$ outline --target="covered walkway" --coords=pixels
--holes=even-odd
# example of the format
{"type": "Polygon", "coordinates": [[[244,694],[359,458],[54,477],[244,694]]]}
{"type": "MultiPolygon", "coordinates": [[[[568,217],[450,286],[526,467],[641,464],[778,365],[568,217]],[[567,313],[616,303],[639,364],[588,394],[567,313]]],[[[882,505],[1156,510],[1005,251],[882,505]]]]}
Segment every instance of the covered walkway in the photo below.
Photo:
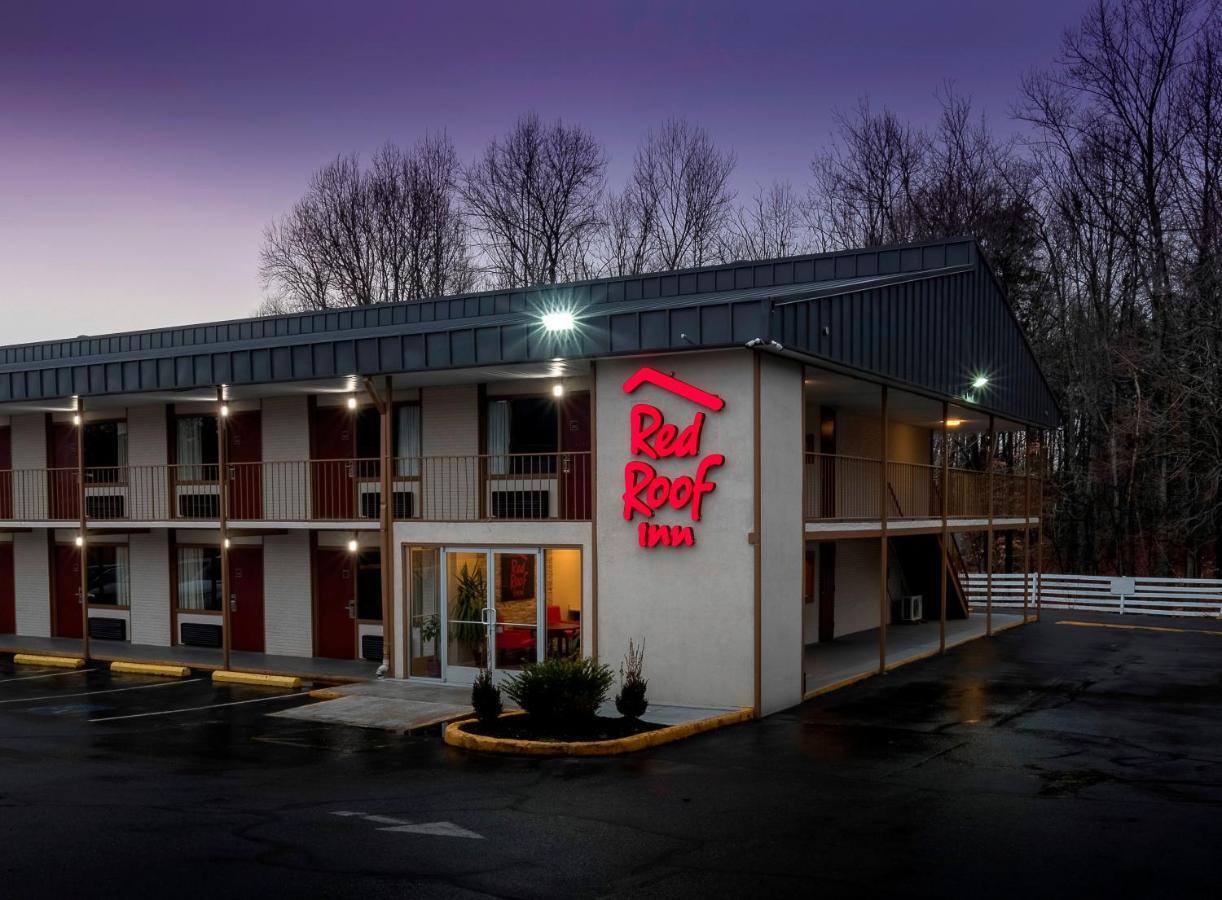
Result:
{"type": "MultiPolygon", "coordinates": [[[[877,673],[879,662],[879,630],[874,628],[837,637],[832,642],[809,644],[804,649],[805,700],[877,673]]],[[[937,653],[939,649],[939,621],[926,621],[918,624],[893,624],[888,627],[886,639],[886,667],[888,671],[937,653]]],[[[951,620],[946,623],[946,647],[950,648],[986,635],[986,616],[981,612],[976,612],[967,619],[951,620]]],[[[1023,624],[1022,614],[1001,613],[994,610],[992,620],[994,633],[1023,624]]]]}

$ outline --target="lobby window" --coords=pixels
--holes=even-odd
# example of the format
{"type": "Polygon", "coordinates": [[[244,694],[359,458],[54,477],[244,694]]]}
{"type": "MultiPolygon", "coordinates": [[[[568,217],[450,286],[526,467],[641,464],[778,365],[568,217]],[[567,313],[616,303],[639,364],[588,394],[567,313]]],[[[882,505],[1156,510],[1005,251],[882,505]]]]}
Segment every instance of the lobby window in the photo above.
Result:
{"type": "Polygon", "coordinates": [[[559,418],[557,404],[551,397],[532,396],[519,398],[492,400],[488,402],[486,428],[490,473],[495,475],[552,473],[556,467],[556,455],[559,449],[559,418]],[[534,456],[520,456],[520,454],[539,454],[534,456]]]}
{"type": "Polygon", "coordinates": [[[177,474],[177,481],[216,481],[218,476],[218,434],[216,417],[209,415],[179,416],[176,426],[176,461],[179,467],[177,474]]]}
{"type": "Polygon", "coordinates": [[[219,549],[208,547],[178,547],[177,552],[177,604],[180,611],[221,611],[221,566],[219,549]]]}
{"type": "Polygon", "coordinates": [[[130,603],[130,587],[128,561],[128,547],[120,545],[92,545],[87,550],[87,570],[88,600],[89,604],[122,607],[128,607],[130,603]]]}
{"type": "Polygon", "coordinates": [[[84,466],[87,470],[86,479],[91,482],[115,482],[123,480],[121,470],[127,466],[127,426],[125,421],[105,421],[85,423],[83,436],[84,456],[84,466]]]}
{"type": "Polygon", "coordinates": [[[382,596],[380,550],[365,550],[358,553],[357,566],[357,618],[363,620],[382,621],[382,596]]]}

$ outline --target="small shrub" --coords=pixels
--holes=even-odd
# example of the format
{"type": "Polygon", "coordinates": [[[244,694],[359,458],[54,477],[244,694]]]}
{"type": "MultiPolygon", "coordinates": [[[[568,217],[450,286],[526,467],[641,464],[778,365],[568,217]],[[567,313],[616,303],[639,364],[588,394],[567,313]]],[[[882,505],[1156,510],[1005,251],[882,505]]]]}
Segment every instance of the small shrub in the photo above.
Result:
{"type": "Polygon", "coordinates": [[[503,707],[500,687],[494,683],[491,671],[484,669],[479,672],[472,686],[471,699],[473,708],[478,719],[482,723],[487,724],[496,720],[501,714],[503,707]]]}
{"type": "Polygon", "coordinates": [[[638,649],[630,639],[628,650],[620,667],[621,689],[615,700],[616,709],[625,718],[633,721],[641,719],[648,707],[646,693],[648,682],[643,676],[644,644],[638,649]]]}
{"type": "Polygon", "coordinates": [[[593,721],[614,680],[614,675],[609,666],[599,664],[590,659],[557,658],[526,666],[521,673],[505,682],[505,691],[525,712],[542,723],[567,726],[580,726],[593,721]]]}

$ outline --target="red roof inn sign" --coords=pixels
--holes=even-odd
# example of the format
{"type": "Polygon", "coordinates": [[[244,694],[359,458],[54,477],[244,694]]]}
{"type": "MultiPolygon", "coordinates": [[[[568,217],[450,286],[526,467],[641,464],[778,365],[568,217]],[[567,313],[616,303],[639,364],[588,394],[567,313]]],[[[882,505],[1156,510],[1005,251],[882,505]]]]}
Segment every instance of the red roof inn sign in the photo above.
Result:
{"type": "MultiPolygon", "coordinates": [[[[630,451],[633,457],[624,467],[623,518],[630,523],[637,516],[649,521],[666,507],[689,514],[692,522],[701,521],[703,498],[716,488],[709,472],[725,463],[725,456],[716,452],[700,457],[701,436],[706,417],[706,412],[698,411],[684,428],[666,421],[660,409],[648,404],[636,403],[630,411],[630,451]],[[691,460],[694,464],[693,474],[674,477],[659,474],[653,463],[665,459],[691,460]]],[[[642,367],[623,384],[624,393],[631,394],[644,384],[650,384],[713,412],[720,412],[726,404],[722,398],[649,367],[642,367]]],[[[642,520],[637,526],[638,544],[644,548],[694,546],[695,534],[692,525],[668,525],[642,520]]]]}

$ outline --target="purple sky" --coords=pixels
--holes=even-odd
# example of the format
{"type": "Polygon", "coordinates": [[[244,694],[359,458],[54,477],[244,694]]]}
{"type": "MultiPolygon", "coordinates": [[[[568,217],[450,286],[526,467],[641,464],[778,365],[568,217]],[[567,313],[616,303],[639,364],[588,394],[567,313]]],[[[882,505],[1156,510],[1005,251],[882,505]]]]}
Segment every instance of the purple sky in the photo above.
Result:
{"type": "Polygon", "coordinates": [[[828,140],[832,109],[850,107],[862,93],[920,123],[937,116],[936,87],[951,78],[1004,128],[1020,73],[1052,60],[1064,28],[1076,23],[1087,0],[1044,0],[984,5],[977,0],[844,2],[755,2],[620,3],[520,2],[319,2],[304,0],[186,3],[62,0],[50,3],[8,2],[0,13],[0,344],[246,315],[261,299],[256,268],[261,229],[300,196],[313,169],[342,151],[367,155],[386,139],[409,143],[426,130],[447,129],[465,160],[526,109],[583,123],[606,143],[612,158],[612,179],[622,177],[642,132],[670,115],[687,115],[737,153],[736,187],[743,193],[776,176],[804,184],[812,151],[828,140]]]}

